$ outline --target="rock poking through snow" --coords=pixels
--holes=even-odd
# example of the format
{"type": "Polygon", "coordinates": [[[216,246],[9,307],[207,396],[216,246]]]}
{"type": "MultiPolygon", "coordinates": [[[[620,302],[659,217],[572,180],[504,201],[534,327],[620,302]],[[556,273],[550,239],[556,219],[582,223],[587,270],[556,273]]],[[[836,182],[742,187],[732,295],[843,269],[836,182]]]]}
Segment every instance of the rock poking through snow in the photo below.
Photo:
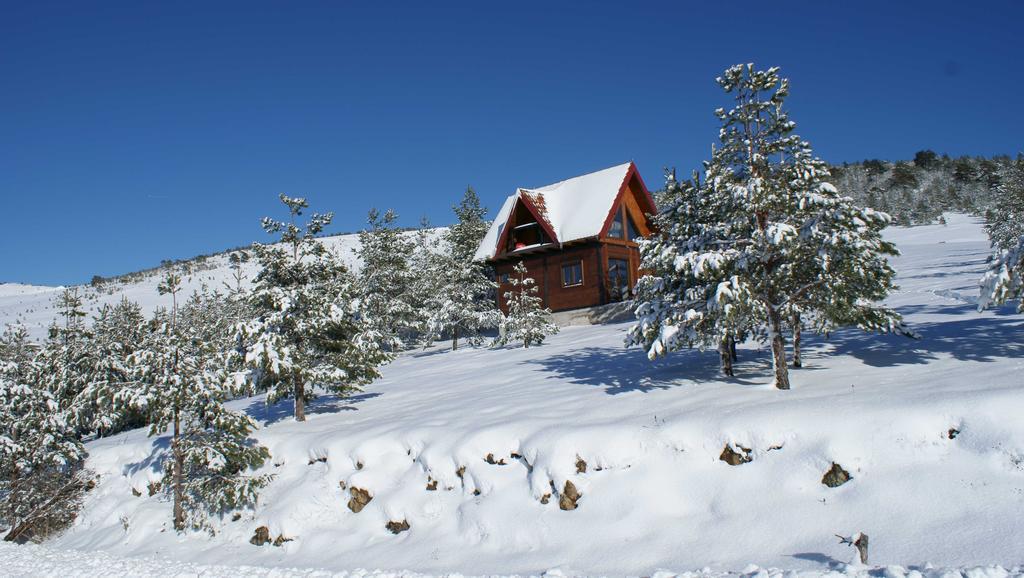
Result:
{"type": "Polygon", "coordinates": [[[351,498],[348,503],[348,508],[355,513],[359,513],[373,498],[369,491],[356,487],[351,487],[350,492],[351,498]]]}
{"type": "Polygon", "coordinates": [[[567,480],[559,499],[559,505],[560,509],[565,511],[574,510],[578,507],[576,502],[583,496],[578,491],[573,483],[567,480]]]}
{"type": "Polygon", "coordinates": [[[751,462],[752,460],[751,454],[753,450],[737,445],[735,446],[739,451],[734,450],[733,444],[727,444],[723,450],[719,457],[720,460],[732,466],[737,466],[742,464],[751,462]]]}
{"type": "Polygon", "coordinates": [[[831,467],[824,475],[821,482],[828,487],[833,488],[840,486],[852,479],[849,473],[838,464],[833,462],[831,467]]]}
{"type": "Polygon", "coordinates": [[[259,526],[250,540],[250,543],[256,546],[262,546],[271,542],[269,528],[266,526],[259,526]]]}
{"type": "Polygon", "coordinates": [[[403,519],[401,522],[389,521],[386,525],[386,529],[392,533],[396,535],[409,530],[410,526],[407,520],[403,519]]]}

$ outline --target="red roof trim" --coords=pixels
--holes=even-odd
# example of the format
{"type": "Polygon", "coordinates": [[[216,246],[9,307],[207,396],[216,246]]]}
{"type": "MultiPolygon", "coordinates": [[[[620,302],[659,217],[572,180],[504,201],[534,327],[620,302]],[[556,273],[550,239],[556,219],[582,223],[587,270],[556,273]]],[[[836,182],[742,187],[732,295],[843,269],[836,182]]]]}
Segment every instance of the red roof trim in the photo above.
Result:
{"type": "Polygon", "coordinates": [[[647,206],[648,212],[652,214],[656,212],[656,207],[652,196],[643,181],[634,163],[631,161],[629,167],[617,194],[609,210],[599,235],[602,238],[607,237],[607,234],[616,213],[616,209],[620,206],[622,198],[627,190],[631,178],[635,176],[639,184],[643,194],[640,200],[646,202],[647,206]]]}
{"type": "MultiPolygon", "coordinates": [[[[546,219],[542,218],[539,212],[527,196],[520,191],[517,191],[517,201],[522,203],[536,220],[541,227],[547,232],[554,243],[558,243],[557,237],[546,219]]],[[[510,211],[503,227],[502,232],[497,241],[494,255],[489,259],[494,260],[511,253],[505,250],[507,244],[507,237],[511,228],[509,224],[515,214],[516,208],[515,204],[510,211]]]]}
{"type": "Polygon", "coordinates": [[[549,235],[553,242],[558,243],[559,241],[551,226],[543,214],[534,204],[530,197],[519,190],[519,198],[541,226],[549,235]]]}

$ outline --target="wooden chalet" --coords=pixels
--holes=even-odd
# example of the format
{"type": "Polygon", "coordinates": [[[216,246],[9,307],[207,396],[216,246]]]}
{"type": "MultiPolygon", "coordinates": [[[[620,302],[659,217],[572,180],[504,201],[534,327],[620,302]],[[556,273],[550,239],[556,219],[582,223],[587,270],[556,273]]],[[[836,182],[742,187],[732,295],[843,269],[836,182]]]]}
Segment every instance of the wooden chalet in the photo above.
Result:
{"type": "Polygon", "coordinates": [[[630,162],[531,190],[520,188],[506,200],[477,251],[475,258],[493,263],[499,283],[499,304],[503,311],[507,311],[503,293],[511,289],[508,281],[515,263],[523,262],[529,274],[537,283],[544,305],[554,312],[606,304],[630,298],[638,276],[639,256],[637,237],[649,235],[652,226],[649,216],[656,212],[654,201],[633,163],[630,162]]]}

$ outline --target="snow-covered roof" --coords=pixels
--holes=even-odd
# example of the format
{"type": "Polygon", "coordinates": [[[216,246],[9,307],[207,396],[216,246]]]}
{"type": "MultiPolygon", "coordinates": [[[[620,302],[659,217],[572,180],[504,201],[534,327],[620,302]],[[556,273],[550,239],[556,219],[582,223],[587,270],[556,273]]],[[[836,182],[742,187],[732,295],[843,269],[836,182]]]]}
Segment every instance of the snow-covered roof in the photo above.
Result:
{"type": "Polygon", "coordinates": [[[563,244],[571,241],[598,236],[604,226],[607,217],[633,166],[632,161],[537,188],[518,188],[516,193],[508,197],[483,240],[475,255],[475,259],[482,260],[493,258],[497,252],[497,244],[518,200],[529,203],[531,210],[541,218],[554,234],[554,242],[563,244]]]}
{"type": "Polygon", "coordinates": [[[515,204],[518,195],[512,195],[507,198],[477,250],[474,256],[474,260],[485,260],[493,257],[498,241],[515,204]]]}

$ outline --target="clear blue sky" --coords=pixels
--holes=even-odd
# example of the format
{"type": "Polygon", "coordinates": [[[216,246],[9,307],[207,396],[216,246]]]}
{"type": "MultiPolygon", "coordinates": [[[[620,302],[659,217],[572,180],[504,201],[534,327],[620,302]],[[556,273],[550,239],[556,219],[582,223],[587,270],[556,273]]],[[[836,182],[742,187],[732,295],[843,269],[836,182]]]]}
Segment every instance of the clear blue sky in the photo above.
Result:
{"type": "Polygon", "coordinates": [[[726,66],[739,62],[781,66],[792,82],[791,115],[821,157],[834,162],[872,158],[905,159],[923,147],[955,155],[1015,154],[1023,149],[1021,116],[1024,2],[715,2],[576,2],[234,2],[4,2],[0,8],[0,193],[3,234],[0,238],[0,280],[47,284],[74,283],[266,239],[257,222],[262,215],[280,215],[277,193],[308,197],[315,209],[337,211],[331,232],[358,230],[371,206],[396,208],[404,225],[415,225],[424,214],[436,225],[451,222],[450,207],[471,183],[493,213],[516,186],[537,186],[633,159],[652,190],[660,186],[665,165],[688,170],[704,159],[717,134],[713,108],[729,104],[712,79],[726,66]]]}

